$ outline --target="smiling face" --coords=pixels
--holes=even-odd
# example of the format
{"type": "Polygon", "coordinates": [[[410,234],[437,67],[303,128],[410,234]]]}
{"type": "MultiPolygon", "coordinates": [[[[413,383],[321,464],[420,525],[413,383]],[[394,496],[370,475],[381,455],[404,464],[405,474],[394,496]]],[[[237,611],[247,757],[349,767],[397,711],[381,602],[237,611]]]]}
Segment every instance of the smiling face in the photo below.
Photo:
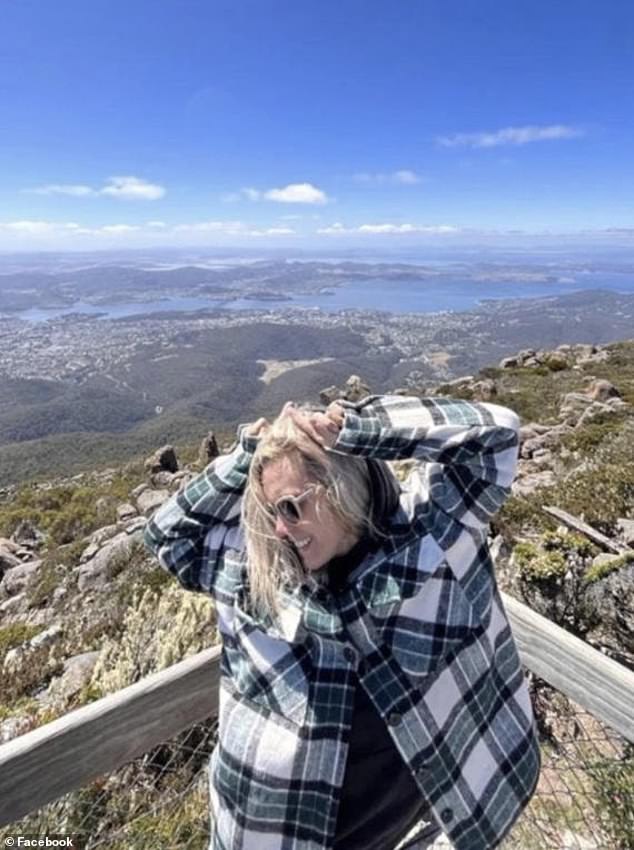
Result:
{"type": "MultiPolygon", "coordinates": [[[[349,551],[357,540],[357,536],[346,529],[331,508],[322,485],[318,487],[302,499],[299,509],[300,517],[298,522],[291,523],[276,511],[274,533],[280,539],[290,542],[296,549],[307,571],[319,570],[333,558],[349,551]]],[[[265,499],[268,505],[274,505],[284,496],[301,496],[315,483],[308,478],[301,462],[289,456],[285,456],[277,460],[266,463],[262,471],[261,481],[265,499]]]]}

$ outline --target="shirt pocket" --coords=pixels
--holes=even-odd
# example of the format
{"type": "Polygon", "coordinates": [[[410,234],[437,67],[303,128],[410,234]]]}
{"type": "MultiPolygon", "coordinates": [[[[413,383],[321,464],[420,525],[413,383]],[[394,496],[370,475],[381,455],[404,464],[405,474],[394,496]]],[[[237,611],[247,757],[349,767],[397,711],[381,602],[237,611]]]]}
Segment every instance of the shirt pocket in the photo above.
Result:
{"type": "Polygon", "coordinates": [[[308,649],[302,641],[292,643],[270,634],[248,614],[237,607],[234,622],[234,636],[229,640],[225,640],[225,657],[227,672],[235,689],[247,700],[263,707],[297,725],[302,725],[306,718],[309,689],[310,657],[308,649]]]}
{"type": "Polygon", "coordinates": [[[449,662],[459,651],[477,638],[478,631],[476,627],[473,609],[462,588],[448,568],[443,565],[434,574],[429,576],[416,593],[406,598],[399,597],[374,608],[370,612],[382,646],[391,654],[408,677],[418,684],[449,662]]]}

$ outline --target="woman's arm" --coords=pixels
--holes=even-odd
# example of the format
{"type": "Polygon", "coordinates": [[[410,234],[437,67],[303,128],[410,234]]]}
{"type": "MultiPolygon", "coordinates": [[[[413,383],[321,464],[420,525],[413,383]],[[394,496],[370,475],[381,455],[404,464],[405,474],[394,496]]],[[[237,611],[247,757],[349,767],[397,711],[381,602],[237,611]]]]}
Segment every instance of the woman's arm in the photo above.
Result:
{"type": "Polygon", "coordinates": [[[476,529],[487,524],[509,494],[516,467],[519,442],[519,419],[514,412],[494,404],[468,402],[444,397],[428,398],[393,396],[373,396],[356,405],[343,401],[333,406],[330,419],[341,421],[341,427],[331,450],[387,460],[414,458],[426,463],[420,473],[423,502],[428,499],[464,525],[476,529]]]}
{"type": "Polygon", "coordinates": [[[263,419],[253,425],[240,428],[238,443],[232,453],[219,457],[189,483],[184,490],[168,500],[148,522],[145,532],[145,544],[157,556],[161,566],[174,575],[185,589],[212,593],[217,568],[227,547],[238,549],[242,548],[242,532],[239,524],[242,494],[246,483],[251,460],[257,444],[257,434],[266,424],[263,419]]]}

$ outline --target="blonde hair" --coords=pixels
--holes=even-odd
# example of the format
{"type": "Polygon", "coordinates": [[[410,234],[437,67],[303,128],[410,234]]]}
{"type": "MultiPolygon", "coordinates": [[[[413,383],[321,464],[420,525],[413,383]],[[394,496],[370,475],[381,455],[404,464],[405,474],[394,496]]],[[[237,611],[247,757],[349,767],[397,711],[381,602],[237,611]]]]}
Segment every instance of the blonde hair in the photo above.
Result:
{"type": "Polygon", "coordinates": [[[292,589],[302,583],[319,584],[319,576],[306,571],[295,549],[286,541],[280,539],[274,534],[275,520],[267,506],[262,484],[262,472],[266,465],[286,457],[298,464],[310,481],[322,485],[330,508],[344,531],[359,537],[365,531],[376,532],[370,516],[371,493],[367,462],[362,457],[326,452],[315,442],[287,415],[280,415],[260,439],[251,463],[242,506],[242,523],[245,530],[250,596],[253,607],[260,614],[275,616],[279,609],[279,595],[282,588],[292,589]]]}

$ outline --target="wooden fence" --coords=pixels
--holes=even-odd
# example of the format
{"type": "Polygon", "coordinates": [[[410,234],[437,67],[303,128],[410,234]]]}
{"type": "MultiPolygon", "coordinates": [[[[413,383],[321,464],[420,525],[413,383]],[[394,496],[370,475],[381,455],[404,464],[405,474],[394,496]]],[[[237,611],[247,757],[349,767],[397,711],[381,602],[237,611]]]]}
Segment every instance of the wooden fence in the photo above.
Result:
{"type": "MultiPolygon", "coordinates": [[[[60,797],[127,763],[199,721],[216,713],[220,649],[212,648],[193,657],[0,746],[0,825],[8,824],[60,797]]],[[[504,602],[525,667],[634,744],[634,674],[511,597],[504,596],[504,602]]]]}

